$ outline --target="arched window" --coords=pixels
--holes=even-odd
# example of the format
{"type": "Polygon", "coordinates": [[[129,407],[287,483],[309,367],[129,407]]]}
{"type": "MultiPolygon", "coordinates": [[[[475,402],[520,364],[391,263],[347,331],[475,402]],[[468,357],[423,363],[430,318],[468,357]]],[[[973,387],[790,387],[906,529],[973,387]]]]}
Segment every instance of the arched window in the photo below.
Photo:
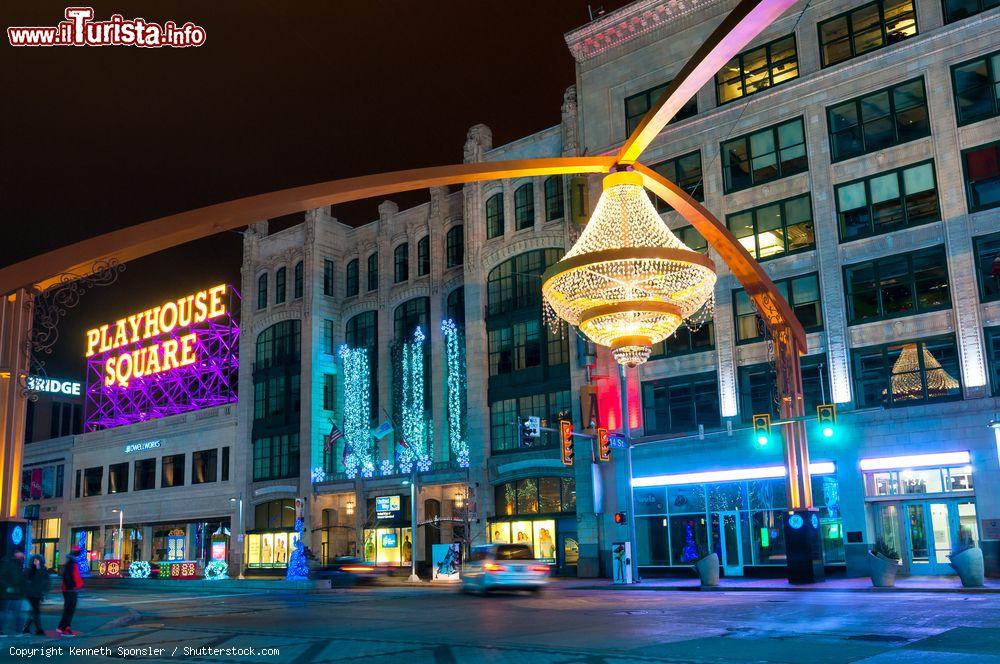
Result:
{"type": "Polygon", "coordinates": [[[519,230],[532,227],[534,223],[534,199],[533,184],[529,182],[517,188],[514,193],[515,207],[515,228],[519,230]]]}
{"type": "Polygon", "coordinates": [[[300,367],[301,325],[298,319],[278,322],[259,333],[256,340],[253,370],[254,390],[254,420],[259,421],[271,431],[280,429],[288,433],[298,431],[298,420],[301,407],[300,394],[300,367]]]}
{"type": "Polygon", "coordinates": [[[564,199],[563,182],[561,176],[551,176],[545,180],[544,187],[546,217],[546,221],[551,221],[563,218],[564,214],[564,199]]]}
{"type": "Polygon", "coordinates": [[[378,345],[378,320],[376,311],[365,311],[348,320],[345,327],[345,344],[351,348],[364,348],[368,350],[371,396],[370,403],[371,415],[373,419],[379,418],[378,406],[379,402],[378,371],[379,362],[378,345]]]}
{"type": "Polygon", "coordinates": [[[451,227],[447,232],[446,237],[446,266],[450,268],[462,265],[464,260],[464,229],[462,224],[451,227]]]}
{"type": "Polygon", "coordinates": [[[430,316],[430,300],[426,297],[419,297],[405,301],[394,309],[394,340],[399,341],[409,341],[416,327],[420,327],[425,336],[429,333],[428,323],[430,316]]]}
{"type": "Polygon", "coordinates": [[[497,193],[489,198],[486,202],[485,210],[486,214],[486,222],[487,240],[504,235],[504,224],[503,193],[497,193]]]}
{"type": "Polygon", "coordinates": [[[284,303],[286,299],[286,267],[281,267],[276,271],[275,286],[275,303],[278,304],[284,303]]]}
{"type": "Polygon", "coordinates": [[[450,292],[447,297],[446,306],[446,317],[450,319],[459,326],[463,326],[465,322],[465,309],[464,286],[459,286],[450,292]]]}
{"type": "Polygon", "coordinates": [[[367,291],[373,291],[378,289],[379,275],[378,252],[370,254],[367,260],[367,291]]]}
{"type": "Polygon", "coordinates": [[[394,283],[399,283],[407,281],[409,277],[409,254],[408,243],[402,243],[396,246],[393,253],[394,271],[394,283]]]}
{"type": "Polygon", "coordinates": [[[266,308],[268,295],[267,296],[268,285],[267,281],[268,281],[266,273],[259,275],[258,280],[257,307],[258,310],[266,308]]]}
{"type": "Polygon", "coordinates": [[[542,249],[522,253],[507,260],[490,271],[487,282],[488,304],[487,315],[493,315],[538,305],[540,301],[541,282],[540,277],[543,271],[560,259],[561,249],[542,249]]]}
{"type": "Polygon", "coordinates": [[[418,263],[417,268],[417,276],[424,276],[430,273],[430,261],[429,238],[426,234],[418,241],[417,250],[417,259],[418,263]]]}
{"type": "Polygon", "coordinates": [[[293,319],[279,322],[262,331],[257,337],[255,353],[256,369],[266,368],[279,363],[298,361],[301,339],[299,319],[293,319]]]}
{"type": "Polygon", "coordinates": [[[294,267],[293,282],[293,299],[300,299],[303,295],[303,280],[304,276],[303,267],[303,262],[299,260],[294,267]]]}
{"type": "Polygon", "coordinates": [[[359,292],[359,264],[358,259],[354,259],[349,261],[346,267],[346,276],[345,280],[346,288],[346,296],[356,296],[359,292]]]}
{"type": "Polygon", "coordinates": [[[296,512],[294,499],[276,499],[255,506],[255,514],[254,527],[259,530],[266,529],[293,529],[294,525],[296,512]]]}

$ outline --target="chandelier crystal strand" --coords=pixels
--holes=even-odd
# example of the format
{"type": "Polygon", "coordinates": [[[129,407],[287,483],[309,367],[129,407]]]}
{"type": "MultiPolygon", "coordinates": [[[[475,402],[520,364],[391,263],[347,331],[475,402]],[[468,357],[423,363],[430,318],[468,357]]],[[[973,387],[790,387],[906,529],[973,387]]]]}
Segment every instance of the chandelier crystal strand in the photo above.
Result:
{"type": "Polygon", "coordinates": [[[577,326],[592,342],[612,348],[612,354],[621,365],[635,366],[648,360],[652,345],[672,335],[684,321],[697,313],[712,298],[716,277],[712,259],[691,250],[672,233],[660,217],[647,196],[639,173],[617,172],[604,178],[604,190],[589,222],[578,240],[562,259],[545,272],[542,285],[546,320],[551,323],[560,319],[577,326]]]}

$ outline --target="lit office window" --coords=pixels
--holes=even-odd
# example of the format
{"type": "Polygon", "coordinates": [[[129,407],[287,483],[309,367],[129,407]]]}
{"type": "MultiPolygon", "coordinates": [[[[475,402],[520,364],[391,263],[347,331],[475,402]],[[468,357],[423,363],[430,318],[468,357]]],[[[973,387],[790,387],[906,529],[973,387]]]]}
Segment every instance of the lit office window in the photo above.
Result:
{"type": "Polygon", "coordinates": [[[723,104],[755,93],[796,78],[798,74],[796,44],[794,35],[789,35],[760,46],[750,49],[741,53],[728,62],[715,76],[718,104],[723,104]]]}
{"type": "Polygon", "coordinates": [[[811,201],[808,193],[797,197],[788,199],[727,216],[727,225],[737,239],[751,255],[758,259],[774,258],[789,253],[815,248],[814,226],[812,218],[811,201]]]}
{"type": "Polygon", "coordinates": [[[904,40],[917,34],[916,18],[913,0],[878,0],[819,23],[821,60],[824,67],[841,62],[904,40]]]}

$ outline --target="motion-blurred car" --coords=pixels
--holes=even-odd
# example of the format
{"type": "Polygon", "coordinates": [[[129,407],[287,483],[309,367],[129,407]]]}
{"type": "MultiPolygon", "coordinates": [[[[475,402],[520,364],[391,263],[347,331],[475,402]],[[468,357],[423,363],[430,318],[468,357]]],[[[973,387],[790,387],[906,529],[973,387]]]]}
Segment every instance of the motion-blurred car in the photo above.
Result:
{"type": "Polygon", "coordinates": [[[329,579],[332,586],[346,586],[369,583],[373,583],[384,572],[371,563],[365,561],[357,557],[349,556],[335,558],[330,564],[318,567],[311,571],[314,579],[329,579]]]}
{"type": "Polygon", "coordinates": [[[531,548],[524,544],[493,544],[473,547],[470,557],[462,572],[462,589],[467,592],[485,592],[496,589],[524,589],[538,592],[543,589],[547,583],[550,570],[549,565],[536,560],[531,548]]]}

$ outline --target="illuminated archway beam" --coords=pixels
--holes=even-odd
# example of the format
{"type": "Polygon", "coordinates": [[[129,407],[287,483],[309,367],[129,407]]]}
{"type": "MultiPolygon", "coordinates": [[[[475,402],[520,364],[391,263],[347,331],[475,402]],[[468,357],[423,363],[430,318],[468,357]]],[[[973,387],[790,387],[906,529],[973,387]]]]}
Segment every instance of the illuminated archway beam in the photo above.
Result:
{"type": "Polygon", "coordinates": [[[722,22],[681,69],[619,150],[617,161],[622,164],[630,164],[635,162],[666,125],[697,92],[700,88],[713,79],[716,73],[769,25],[798,0],[742,0],[722,22]]]}
{"type": "Polygon", "coordinates": [[[756,260],[754,260],[728,229],[703,206],[676,185],[653,170],[636,162],[633,167],[643,178],[644,186],[662,199],[690,223],[720,255],[757,306],[759,312],[775,337],[787,330],[799,353],[805,353],[807,347],[804,329],[787,302],[756,260]]]}
{"type": "Polygon", "coordinates": [[[613,156],[548,158],[451,165],[398,171],[342,179],[277,191],[204,207],[128,227],[69,245],[0,269],[0,293],[10,293],[21,287],[44,289],[58,283],[61,273],[88,274],[95,261],[113,258],[122,262],[132,260],[217,233],[249,225],[258,221],[310,209],[405,191],[489,180],[562,174],[608,173],[616,161],[613,156]]]}

